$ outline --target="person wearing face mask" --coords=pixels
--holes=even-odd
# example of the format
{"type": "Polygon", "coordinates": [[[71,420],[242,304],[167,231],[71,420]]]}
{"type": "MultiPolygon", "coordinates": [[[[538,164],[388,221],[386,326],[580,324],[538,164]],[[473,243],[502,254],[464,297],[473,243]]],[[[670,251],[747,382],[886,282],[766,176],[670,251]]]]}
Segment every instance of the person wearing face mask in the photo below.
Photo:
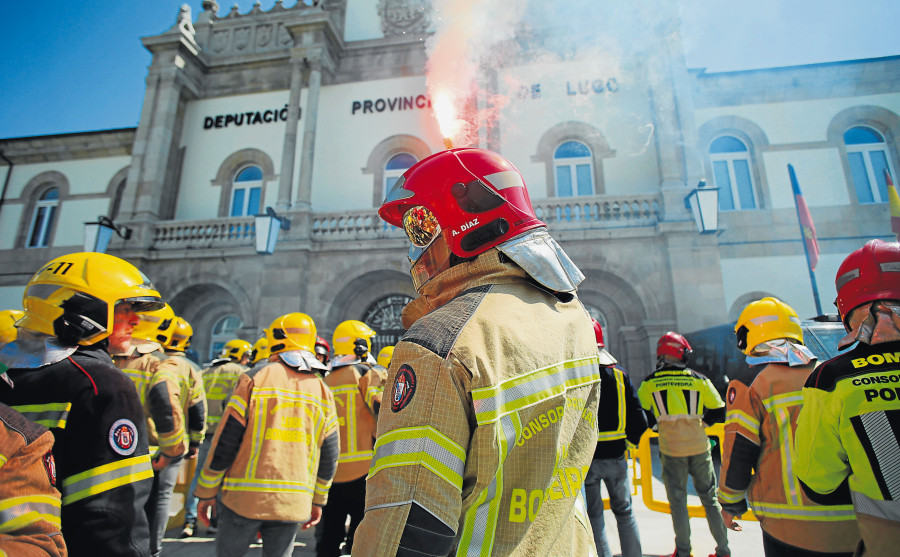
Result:
{"type": "Polygon", "coordinates": [[[62,497],[61,528],[70,555],[147,556],[149,551],[149,530],[143,508],[150,492],[153,474],[148,453],[147,433],[140,401],[132,381],[114,366],[108,352],[125,352],[140,312],[157,310],[164,306],[159,294],[144,274],[126,261],[107,254],[90,252],[62,255],[41,267],[26,285],[23,301],[25,315],[18,322],[18,338],[0,349],[0,362],[9,368],[8,375],[15,388],[0,383],[0,400],[51,431],[54,437],[55,474],[62,497]]]}
{"type": "Polygon", "coordinates": [[[872,240],[846,257],[836,274],[837,309],[848,335],[840,341],[839,348],[852,348],[819,366],[808,378],[803,389],[803,406],[798,416],[794,442],[794,470],[806,494],[820,504],[853,504],[862,540],[856,554],[868,557],[895,556],[900,546],[900,396],[900,243],[872,240]]]}
{"type": "Polygon", "coordinates": [[[455,554],[580,556],[597,554],[581,488],[596,447],[600,374],[591,319],[574,293],[583,276],[534,213],[524,181],[515,166],[499,154],[484,149],[462,148],[439,152],[413,165],[394,185],[378,212],[383,220],[404,230],[410,241],[410,271],[418,297],[406,306],[401,317],[407,332],[395,346],[383,404],[379,415],[374,456],[367,480],[365,514],[353,541],[352,555],[409,555],[432,556],[455,554]]]}

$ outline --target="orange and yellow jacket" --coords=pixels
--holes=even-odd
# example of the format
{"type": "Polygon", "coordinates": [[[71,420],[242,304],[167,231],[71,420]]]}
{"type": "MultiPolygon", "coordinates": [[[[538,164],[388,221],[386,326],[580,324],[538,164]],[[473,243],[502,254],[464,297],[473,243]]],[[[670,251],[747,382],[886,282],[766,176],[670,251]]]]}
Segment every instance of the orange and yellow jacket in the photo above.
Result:
{"type": "Polygon", "coordinates": [[[333,395],[320,377],[312,372],[298,371],[279,360],[242,375],[226,407],[199,479],[195,494],[198,499],[213,499],[221,489],[221,503],[249,519],[301,522],[309,518],[312,505],[324,506],[337,463],[339,448],[338,425],[333,395]]]}
{"type": "Polygon", "coordinates": [[[227,402],[234,390],[241,375],[248,371],[248,367],[227,358],[213,362],[211,366],[202,371],[202,379],[207,401],[207,414],[206,418],[207,432],[214,432],[218,425],[224,412],[227,402]]]}
{"type": "Polygon", "coordinates": [[[160,345],[154,342],[135,341],[125,354],[112,354],[111,356],[116,367],[132,380],[134,384],[144,411],[145,421],[147,428],[148,438],[154,440],[150,443],[154,445],[157,436],[154,422],[151,416],[147,400],[150,385],[159,363],[166,357],[160,345]]]}
{"type": "Polygon", "coordinates": [[[199,447],[205,435],[206,427],[206,399],[202,378],[199,372],[182,352],[170,352],[165,360],[160,362],[148,386],[147,399],[147,407],[155,425],[155,432],[150,432],[150,444],[159,446],[160,451],[169,457],[177,457],[186,453],[189,447],[199,447]]]}
{"type": "Polygon", "coordinates": [[[60,528],[61,502],[60,492],[55,488],[56,476],[55,464],[51,451],[55,439],[47,428],[30,421],[7,405],[0,403],[0,490],[0,557],[66,556],[67,550],[60,528]]]}
{"type": "Polygon", "coordinates": [[[764,531],[781,542],[813,552],[853,552],[860,537],[852,504],[822,506],[813,502],[804,494],[794,473],[792,451],[798,416],[803,403],[802,388],[815,364],[791,367],[778,362],[763,366],[749,387],[738,380],[731,380],[726,395],[727,410],[719,492],[719,500],[725,510],[738,516],[747,510],[747,499],[764,531]]]}
{"type": "Polygon", "coordinates": [[[334,395],[340,432],[340,453],[337,470],[334,477],[334,482],[339,483],[351,481],[367,475],[374,452],[377,417],[380,407],[387,372],[383,367],[364,363],[358,363],[335,368],[324,379],[334,395]]]}

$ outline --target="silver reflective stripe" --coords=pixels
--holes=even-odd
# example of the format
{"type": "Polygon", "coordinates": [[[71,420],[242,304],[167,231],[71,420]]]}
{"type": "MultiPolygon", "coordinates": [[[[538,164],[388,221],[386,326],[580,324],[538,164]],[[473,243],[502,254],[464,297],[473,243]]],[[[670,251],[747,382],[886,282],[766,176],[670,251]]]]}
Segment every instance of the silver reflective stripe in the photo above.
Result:
{"type": "Polygon", "coordinates": [[[855,510],[858,514],[863,514],[896,522],[900,522],[900,501],[891,501],[877,500],[855,491],[851,491],[852,498],[855,510]]]}
{"type": "Polygon", "coordinates": [[[900,499],[900,447],[885,412],[870,412],[861,415],[860,420],[872,445],[872,449],[881,472],[890,497],[895,500],[900,499]]]}
{"type": "Polygon", "coordinates": [[[807,506],[773,505],[762,503],[753,503],[752,507],[755,513],[764,516],[795,517],[799,519],[806,517],[812,519],[830,517],[844,517],[850,520],[855,516],[855,512],[849,505],[829,506],[807,506]]]}
{"type": "Polygon", "coordinates": [[[0,511],[0,533],[8,533],[12,531],[21,529],[25,524],[17,522],[11,525],[8,524],[29,513],[35,513],[41,516],[35,516],[33,522],[41,519],[46,516],[55,517],[58,521],[60,514],[60,508],[59,504],[43,503],[28,501],[0,511]]]}
{"type": "Polygon", "coordinates": [[[660,390],[653,393],[653,396],[657,405],[658,413],[659,419],[668,415],[665,404],[663,400],[663,394],[660,390]]]}

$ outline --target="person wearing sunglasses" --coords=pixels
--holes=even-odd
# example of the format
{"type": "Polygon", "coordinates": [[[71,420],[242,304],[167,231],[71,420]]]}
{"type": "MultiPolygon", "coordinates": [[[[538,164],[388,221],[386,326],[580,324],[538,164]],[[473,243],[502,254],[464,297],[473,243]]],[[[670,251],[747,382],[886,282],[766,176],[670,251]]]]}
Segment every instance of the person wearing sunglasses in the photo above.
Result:
{"type": "Polygon", "coordinates": [[[462,553],[488,555],[589,555],[595,551],[582,488],[596,445],[600,374],[591,319],[574,292],[584,277],[535,215],[524,181],[515,166],[499,154],[482,149],[462,148],[439,152],[412,166],[394,185],[378,212],[383,220],[404,230],[411,243],[409,251],[410,272],[418,297],[407,305],[401,317],[408,333],[396,344],[378,425],[375,453],[367,480],[366,514],[354,537],[352,555],[444,555],[462,553]]]}

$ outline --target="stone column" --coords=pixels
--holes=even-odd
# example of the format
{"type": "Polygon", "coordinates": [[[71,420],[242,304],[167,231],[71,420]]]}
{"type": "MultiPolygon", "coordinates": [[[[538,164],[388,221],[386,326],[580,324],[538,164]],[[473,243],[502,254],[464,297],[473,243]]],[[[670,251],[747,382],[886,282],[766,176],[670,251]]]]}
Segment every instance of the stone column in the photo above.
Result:
{"type": "Polygon", "coordinates": [[[308,94],[304,124],[300,174],[298,191],[294,206],[295,208],[308,211],[311,207],[311,194],[316,135],[317,117],[319,98],[322,80],[323,61],[321,55],[308,55],[306,60],[309,68],[308,89],[308,94]]]}
{"type": "Polygon", "coordinates": [[[289,210],[291,203],[292,187],[295,163],[298,124],[300,117],[300,103],[302,84],[302,69],[303,63],[302,50],[293,48],[291,58],[291,85],[289,98],[287,119],[285,127],[278,197],[275,210],[282,211],[289,210]]]}

